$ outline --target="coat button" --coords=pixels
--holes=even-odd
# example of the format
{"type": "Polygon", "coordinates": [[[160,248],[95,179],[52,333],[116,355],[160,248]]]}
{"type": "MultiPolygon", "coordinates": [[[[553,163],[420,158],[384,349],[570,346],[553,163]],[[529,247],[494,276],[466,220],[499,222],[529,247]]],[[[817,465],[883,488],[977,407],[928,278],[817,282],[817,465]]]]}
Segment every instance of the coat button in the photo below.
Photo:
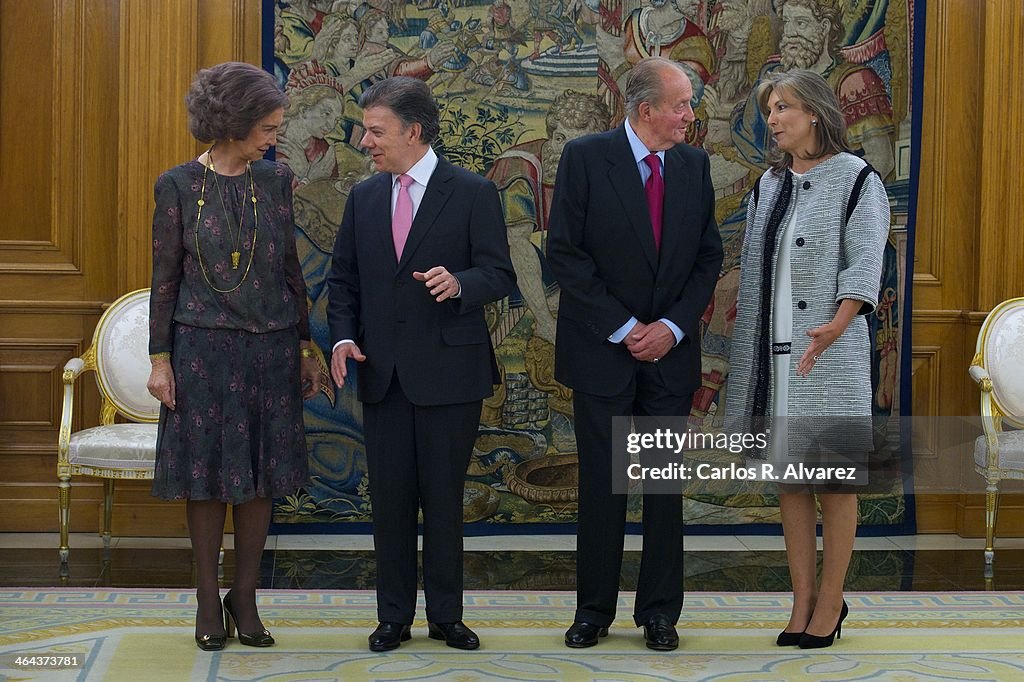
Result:
{"type": "Polygon", "coordinates": [[[805,301],[801,300],[802,301],[798,301],[797,306],[800,310],[803,310],[807,308],[807,304],[805,301]]]}
{"type": "Polygon", "coordinates": [[[811,188],[811,183],[808,181],[804,181],[803,185],[803,189],[808,190],[811,188]]]}
{"type": "Polygon", "coordinates": [[[805,242],[804,238],[800,237],[798,238],[797,238],[795,244],[799,247],[800,247],[804,246],[805,242]]]}

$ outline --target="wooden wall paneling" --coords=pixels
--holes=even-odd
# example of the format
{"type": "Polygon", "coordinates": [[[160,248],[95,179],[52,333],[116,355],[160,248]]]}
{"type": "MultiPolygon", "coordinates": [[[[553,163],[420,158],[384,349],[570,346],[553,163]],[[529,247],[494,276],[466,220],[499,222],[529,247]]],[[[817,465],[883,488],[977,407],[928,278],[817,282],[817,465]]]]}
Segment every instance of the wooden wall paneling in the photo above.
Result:
{"type": "MultiPolygon", "coordinates": [[[[52,174],[54,182],[50,192],[49,201],[55,235],[59,235],[58,243],[68,262],[61,264],[61,269],[77,275],[83,274],[82,251],[87,239],[102,240],[102,232],[86,234],[86,219],[82,204],[86,189],[81,170],[87,166],[83,151],[84,141],[88,136],[82,134],[85,129],[83,75],[86,69],[84,44],[85,32],[81,30],[84,18],[82,1],[66,0],[62,2],[49,3],[56,10],[52,20],[52,42],[54,46],[54,79],[49,85],[54,88],[51,143],[49,155],[53,163],[52,174]]],[[[36,84],[29,81],[21,84],[34,91],[36,84]]],[[[76,283],[77,290],[83,282],[80,278],[76,283]]]]}
{"type": "MultiPolygon", "coordinates": [[[[118,87],[120,55],[120,39],[118,34],[119,0],[73,0],[79,5],[74,24],[65,21],[61,29],[61,41],[69,30],[81,34],[81,48],[85,55],[72,78],[77,81],[75,113],[69,120],[80,156],[66,163],[68,179],[81,186],[78,210],[81,217],[80,228],[76,235],[82,246],[83,272],[77,283],[82,300],[111,302],[125,292],[118,287],[118,273],[123,267],[126,255],[117,247],[120,231],[118,203],[118,87]]],[[[69,91],[71,84],[62,84],[69,91]]]]}
{"type": "MultiPolygon", "coordinates": [[[[912,458],[913,464],[914,490],[917,495],[916,514],[918,526],[925,526],[933,532],[952,532],[955,527],[955,509],[950,503],[949,496],[959,494],[959,475],[955,476],[955,483],[942,485],[943,472],[940,437],[935,422],[914,419],[912,436],[913,448],[912,458]]],[[[914,345],[911,361],[912,365],[912,414],[917,415],[937,414],[940,395],[942,360],[942,345],[926,345],[918,341],[914,345]]],[[[915,320],[915,333],[919,330],[920,322],[915,320]]]]}
{"type": "MultiPolygon", "coordinates": [[[[914,347],[912,359],[912,413],[918,415],[936,414],[939,401],[941,362],[941,346],[927,346],[919,344],[914,347]]],[[[918,461],[931,462],[938,459],[939,449],[938,435],[932,426],[924,421],[915,423],[912,439],[916,472],[918,468],[918,461]]]]}
{"type": "Polygon", "coordinates": [[[199,63],[202,68],[226,61],[242,61],[261,66],[261,3],[250,0],[219,0],[215,2],[204,2],[200,4],[199,43],[199,63]]]}
{"type": "MultiPolygon", "coordinates": [[[[921,157],[915,243],[912,331],[913,415],[924,416],[973,414],[965,373],[972,354],[967,354],[966,312],[972,309],[975,297],[973,284],[978,276],[978,237],[981,157],[976,135],[965,132],[977,130],[982,118],[983,88],[980,77],[984,48],[985,8],[983,3],[967,3],[956,0],[933,0],[926,5],[924,100],[922,114],[921,157]],[[950,104],[976,102],[976,106],[950,104]]],[[[914,433],[919,442],[914,456],[917,523],[919,532],[956,532],[959,528],[963,475],[959,462],[960,453],[950,451],[941,433],[914,433]]]]}
{"type": "Polygon", "coordinates": [[[61,246],[67,247],[66,235],[54,235],[51,211],[51,179],[53,174],[52,139],[55,87],[54,33],[50,29],[55,23],[54,3],[28,3],[15,0],[1,0],[0,6],[0,158],[3,170],[0,176],[0,275],[75,269],[67,264],[67,255],[60,252],[61,246]],[[37,87],[28,88],[24,85],[33,80],[39,81],[37,87]]]}
{"type": "Polygon", "coordinates": [[[969,308],[973,293],[964,283],[974,281],[976,269],[976,228],[978,224],[978,182],[980,166],[977,131],[981,121],[981,107],[974,103],[982,102],[981,68],[984,21],[984,4],[959,0],[930,0],[926,6],[925,55],[919,193],[915,239],[914,292],[915,324],[917,310],[961,310],[969,308]]]}
{"type": "MultiPolygon", "coordinates": [[[[988,311],[1004,299],[1024,295],[1024,245],[1019,224],[1024,213],[1024,175],[1020,171],[1020,140],[1024,132],[1024,3],[1019,0],[989,0],[983,5],[986,12],[983,69],[979,74],[984,85],[984,102],[980,132],[982,163],[980,171],[979,264],[977,295],[974,310],[988,311]]],[[[973,142],[980,136],[969,135],[973,142]]]]}
{"type": "Polygon", "coordinates": [[[0,148],[4,149],[0,163],[0,216],[4,216],[0,233],[0,281],[5,297],[51,301],[108,296],[112,289],[114,256],[110,246],[116,227],[116,180],[108,160],[114,159],[116,131],[109,126],[115,117],[110,100],[95,95],[103,92],[117,66],[116,41],[103,29],[116,9],[116,3],[91,3],[87,0],[66,0],[32,3],[7,0],[0,2],[0,33],[3,53],[0,59],[0,148]]]}
{"type": "MultiPolygon", "coordinates": [[[[61,401],[60,389],[63,366],[67,358],[73,355],[79,344],[79,339],[0,339],[0,371],[5,379],[0,384],[0,424],[7,430],[23,433],[22,444],[28,444],[30,433],[43,433],[47,438],[59,428],[61,401]]],[[[43,442],[48,451],[50,444],[43,442]]]]}
{"type": "MultiPolygon", "coordinates": [[[[103,305],[113,297],[116,254],[110,245],[116,241],[116,177],[114,173],[116,101],[104,96],[117,64],[116,33],[110,33],[111,18],[116,16],[118,3],[83,0],[0,1],[0,110],[0,177],[4,185],[0,198],[0,344],[0,504],[5,510],[0,526],[4,530],[56,530],[56,454],[63,363],[86,350],[103,305]]],[[[95,386],[88,378],[80,384],[78,426],[94,424],[100,403],[95,386]]],[[[86,486],[74,503],[76,530],[95,528],[96,498],[86,486]]]]}
{"type": "Polygon", "coordinates": [[[915,311],[913,332],[914,338],[912,358],[912,413],[915,417],[913,437],[914,446],[913,459],[918,532],[955,532],[957,527],[958,507],[965,479],[962,461],[967,455],[958,435],[950,432],[957,416],[969,414],[968,379],[964,360],[965,328],[961,311],[915,311]]]}
{"type": "Polygon", "coordinates": [[[161,172],[192,157],[193,141],[188,131],[184,96],[198,65],[199,6],[203,3],[174,0],[121,0],[119,25],[120,47],[118,141],[118,178],[119,232],[118,249],[124,261],[118,271],[118,288],[122,293],[150,285],[152,259],[151,234],[154,182],[161,172]]]}
{"type": "MultiPolygon", "coordinates": [[[[998,554],[999,538],[1020,537],[1024,534],[1024,494],[1018,482],[1004,481],[1000,486],[1000,499],[996,530],[995,546],[998,554]]],[[[956,521],[954,529],[946,532],[954,532],[963,537],[981,538],[986,536],[985,521],[985,494],[964,493],[956,500],[956,521]]]]}
{"type": "MultiPolygon", "coordinates": [[[[0,394],[0,507],[6,511],[0,517],[0,532],[20,530],[56,530],[56,443],[59,429],[63,366],[68,358],[81,355],[91,341],[92,330],[100,313],[98,303],[44,304],[0,302],[0,394]],[[32,334],[51,327],[55,335],[36,339],[32,334]]],[[[88,376],[79,381],[76,392],[77,413],[75,422],[79,426],[94,423],[99,412],[100,398],[94,381],[88,376]]],[[[94,529],[99,489],[91,490],[87,487],[72,498],[75,530],[94,529]]]]}

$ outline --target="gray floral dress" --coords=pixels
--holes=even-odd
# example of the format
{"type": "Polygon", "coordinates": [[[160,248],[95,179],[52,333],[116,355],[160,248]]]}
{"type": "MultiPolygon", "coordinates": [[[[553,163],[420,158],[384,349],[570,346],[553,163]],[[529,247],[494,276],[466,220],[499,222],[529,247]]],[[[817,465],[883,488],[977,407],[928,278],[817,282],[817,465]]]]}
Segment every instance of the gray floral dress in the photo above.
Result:
{"type": "Polygon", "coordinates": [[[208,171],[203,193],[204,166],[195,160],[167,171],[156,181],[153,229],[153,274],[150,307],[150,354],[169,352],[175,381],[175,409],[161,408],[153,495],[165,499],[218,500],[236,505],[258,497],[278,497],[292,493],[308,480],[308,471],[300,380],[300,339],[310,339],[305,287],[296,252],[292,211],[292,174],[285,166],[264,160],[251,164],[258,220],[254,220],[249,175],[225,176],[208,171]],[[232,250],[240,253],[237,270],[232,267],[232,250]],[[203,200],[201,218],[197,224],[200,196],[203,200]]]}

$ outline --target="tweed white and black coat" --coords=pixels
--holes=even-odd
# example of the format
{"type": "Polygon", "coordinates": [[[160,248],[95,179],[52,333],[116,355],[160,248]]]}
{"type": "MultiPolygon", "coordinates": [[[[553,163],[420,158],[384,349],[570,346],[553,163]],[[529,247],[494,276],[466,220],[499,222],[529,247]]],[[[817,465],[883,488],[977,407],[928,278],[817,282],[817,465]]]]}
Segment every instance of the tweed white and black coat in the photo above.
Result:
{"type": "MultiPolygon", "coordinates": [[[[842,152],[814,167],[791,184],[793,195],[778,231],[781,236],[798,202],[800,207],[796,223],[786,236],[791,242],[793,341],[788,386],[788,415],[793,416],[863,417],[871,415],[870,343],[866,315],[874,311],[878,299],[884,250],[890,226],[890,209],[884,185],[874,172],[866,177],[851,217],[846,221],[847,206],[859,172],[867,165],[861,158],[842,152]],[[859,315],[853,319],[845,332],[823,353],[807,377],[797,375],[796,368],[810,341],[806,331],[830,322],[843,299],[855,299],[864,302],[859,315]]],[[[767,324],[768,334],[762,337],[759,314],[772,315],[774,291],[764,293],[769,299],[764,307],[760,302],[765,234],[769,217],[784,185],[784,175],[769,170],[760,178],[759,200],[749,200],[734,332],[731,347],[726,412],[730,419],[743,420],[752,416],[758,343],[768,346],[770,374],[771,324],[767,324]]],[[[770,377],[766,417],[771,418],[775,378],[770,377]]],[[[779,253],[776,245],[769,281],[773,281],[779,253]]]]}

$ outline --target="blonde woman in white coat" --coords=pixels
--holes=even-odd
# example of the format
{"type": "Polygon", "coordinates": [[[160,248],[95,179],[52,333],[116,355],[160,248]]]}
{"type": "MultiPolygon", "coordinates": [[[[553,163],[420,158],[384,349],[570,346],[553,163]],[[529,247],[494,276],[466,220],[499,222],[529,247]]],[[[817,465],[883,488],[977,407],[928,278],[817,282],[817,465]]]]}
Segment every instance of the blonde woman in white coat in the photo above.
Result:
{"type": "MultiPolygon", "coordinates": [[[[749,201],[726,411],[732,417],[774,420],[777,425],[799,417],[824,424],[852,418],[859,427],[871,426],[871,354],[866,315],[873,312],[877,301],[883,256],[890,220],[888,200],[881,180],[864,161],[848,152],[844,118],[833,90],[820,75],[804,69],[769,75],[756,93],[771,134],[771,167],[759,181],[757,195],[749,201]]],[[[808,486],[779,485],[780,506],[794,600],[790,620],[776,641],[780,646],[825,647],[833,643],[849,610],[842,594],[856,534],[858,498],[849,487],[830,490],[808,486]],[[815,492],[822,510],[823,564],[820,584],[817,580],[815,492]]],[[[863,443],[870,449],[870,428],[863,443]]]]}

